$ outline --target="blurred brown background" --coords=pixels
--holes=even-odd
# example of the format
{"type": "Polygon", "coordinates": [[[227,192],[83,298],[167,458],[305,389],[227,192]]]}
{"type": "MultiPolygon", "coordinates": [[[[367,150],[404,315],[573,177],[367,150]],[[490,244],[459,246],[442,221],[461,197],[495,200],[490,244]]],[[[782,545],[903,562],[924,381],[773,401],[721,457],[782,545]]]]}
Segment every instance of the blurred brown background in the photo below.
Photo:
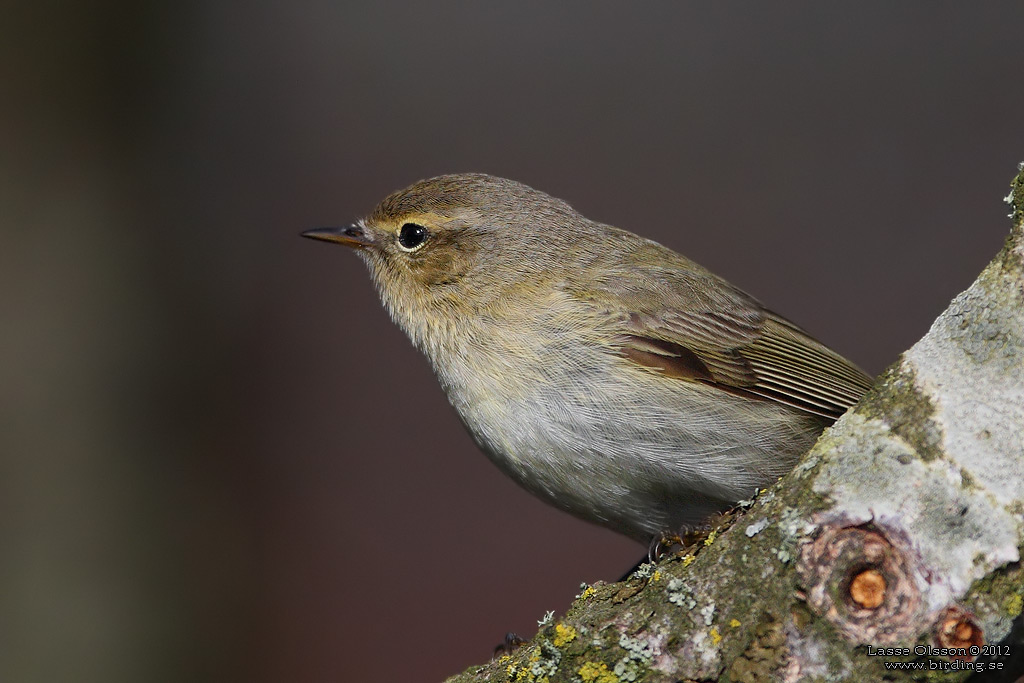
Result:
{"type": "Polygon", "coordinates": [[[382,311],[363,266],[346,251],[298,238],[301,229],[358,218],[389,191],[431,174],[473,170],[513,177],[568,200],[587,215],[656,238],[717,271],[875,373],[895,359],[998,250],[1009,226],[1002,198],[1024,152],[1020,3],[829,3],[372,3],[313,2],[37,3],[5,7],[0,48],[0,313],[0,681],[432,681],[484,660],[508,629],[529,636],[546,610],[564,612],[582,581],[615,580],[644,549],[543,506],[506,480],[472,445],[422,359],[382,311]]]}

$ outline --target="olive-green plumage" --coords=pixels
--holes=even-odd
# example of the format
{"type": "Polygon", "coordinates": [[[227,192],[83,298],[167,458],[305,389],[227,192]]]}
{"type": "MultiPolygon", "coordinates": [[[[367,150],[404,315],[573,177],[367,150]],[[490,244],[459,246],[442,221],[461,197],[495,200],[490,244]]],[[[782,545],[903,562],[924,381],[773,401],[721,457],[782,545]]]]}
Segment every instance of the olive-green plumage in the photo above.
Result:
{"type": "Polygon", "coordinates": [[[498,466],[529,490],[560,508],[645,542],[659,534],[695,524],[785,473],[825,427],[860,398],[872,381],[862,371],[738,289],[670,249],[632,233],[585,219],[566,203],[514,181],[478,174],[444,176],[419,182],[386,198],[368,217],[348,227],[313,230],[305,235],[353,246],[367,263],[391,317],[427,356],[449,398],[475,440],[498,466]]]}

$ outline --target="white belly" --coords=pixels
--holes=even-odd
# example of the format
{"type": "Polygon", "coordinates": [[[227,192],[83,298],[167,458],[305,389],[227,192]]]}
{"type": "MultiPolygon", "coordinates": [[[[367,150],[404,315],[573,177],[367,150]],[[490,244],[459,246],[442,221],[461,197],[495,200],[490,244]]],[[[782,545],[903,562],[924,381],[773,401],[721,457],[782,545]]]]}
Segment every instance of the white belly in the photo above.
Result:
{"type": "Polygon", "coordinates": [[[737,397],[708,386],[655,375],[616,356],[595,350],[589,358],[547,365],[543,377],[517,372],[518,381],[509,381],[509,373],[476,373],[471,382],[468,373],[482,365],[470,362],[450,364],[455,371],[442,379],[450,400],[475,439],[497,465],[535,495],[582,518],[607,526],[644,542],[660,532],[700,524],[709,514],[751,494],[787,471],[815,437],[816,421],[772,402],[737,397]]]}

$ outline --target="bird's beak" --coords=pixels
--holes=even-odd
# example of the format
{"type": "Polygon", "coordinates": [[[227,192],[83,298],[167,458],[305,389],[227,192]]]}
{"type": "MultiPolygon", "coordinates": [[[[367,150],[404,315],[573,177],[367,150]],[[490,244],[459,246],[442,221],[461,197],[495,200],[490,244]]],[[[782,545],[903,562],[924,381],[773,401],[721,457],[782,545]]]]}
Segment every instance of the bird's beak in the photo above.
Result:
{"type": "Polygon", "coordinates": [[[364,228],[357,224],[352,224],[341,227],[322,227],[302,232],[301,236],[313,239],[338,243],[353,248],[365,248],[375,245],[374,240],[364,228]]]}

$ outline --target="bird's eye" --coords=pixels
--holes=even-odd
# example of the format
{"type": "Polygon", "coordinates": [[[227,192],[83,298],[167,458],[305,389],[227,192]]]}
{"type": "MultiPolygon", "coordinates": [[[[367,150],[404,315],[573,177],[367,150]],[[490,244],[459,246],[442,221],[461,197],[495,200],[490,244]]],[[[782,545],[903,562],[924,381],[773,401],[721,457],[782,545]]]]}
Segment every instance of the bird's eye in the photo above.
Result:
{"type": "Polygon", "coordinates": [[[398,241],[400,246],[404,249],[410,251],[415,250],[423,244],[427,236],[427,230],[423,226],[413,223],[405,223],[401,228],[398,235],[398,241]]]}

